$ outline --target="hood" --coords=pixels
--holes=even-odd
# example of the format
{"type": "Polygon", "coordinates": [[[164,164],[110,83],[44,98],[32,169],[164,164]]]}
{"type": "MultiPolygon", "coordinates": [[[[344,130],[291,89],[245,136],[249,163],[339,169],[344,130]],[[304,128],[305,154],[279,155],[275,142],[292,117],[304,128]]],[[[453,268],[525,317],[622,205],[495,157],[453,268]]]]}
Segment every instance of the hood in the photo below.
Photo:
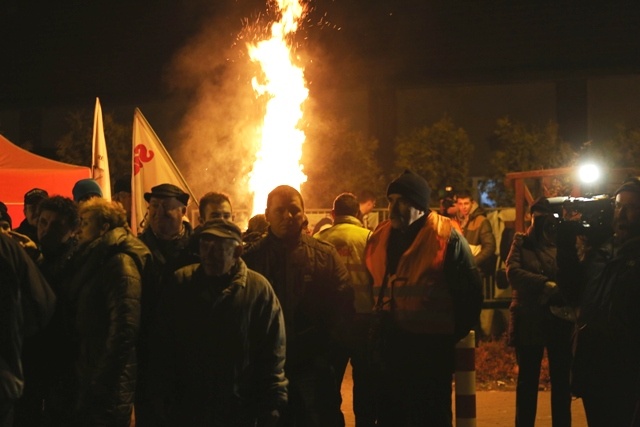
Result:
{"type": "Polygon", "coordinates": [[[481,216],[486,216],[486,211],[475,201],[473,201],[471,207],[469,217],[470,221],[477,217],[483,215],[481,216]]]}

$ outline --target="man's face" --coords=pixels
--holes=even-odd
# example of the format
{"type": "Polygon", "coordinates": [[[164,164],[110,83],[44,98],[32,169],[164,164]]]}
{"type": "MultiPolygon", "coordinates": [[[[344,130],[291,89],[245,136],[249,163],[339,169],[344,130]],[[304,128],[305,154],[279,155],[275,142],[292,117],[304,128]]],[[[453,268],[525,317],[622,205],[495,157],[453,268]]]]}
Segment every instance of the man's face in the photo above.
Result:
{"type": "Polygon", "coordinates": [[[41,248],[45,253],[50,252],[55,252],[60,246],[64,244],[73,236],[74,230],[64,217],[60,213],[48,210],[45,210],[40,213],[37,226],[37,233],[41,248]]]}
{"type": "Polygon", "coordinates": [[[200,237],[199,244],[199,252],[202,266],[207,276],[221,276],[228,273],[235,264],[240,254],[241,247],[235,240],[211,235],[209,234],[204,234],[200,237]]]}
{"type": "Polygon", "coordinates": [[[458,214],[458,216],[462,218],[466,218],[469,215],[472,203],[472,202],[471,198],[467,197],[463,197],[461,198],[457,198],[456,202],[456,206],[458,214]]]}
{"type": "Polygon", "coordinates": [[[364,215],[365,215],[371,212],[375,207],[375,201],[371,200],[369,200],[360,204],[360,212],[364,215]]]}
{"type": "Polygon", "coordinates": [[[154,233],[161,238],[171,238],[179,233],[182,228],[182,219],[186,211],[186,207],[178,200],[174,197],[159,198],[155,197],[151,197],[149,203],[149,225],[154,233]]]}
{"type": "Polygon", "coordinates": [[[81,215],[79,231],[77,236],[79,244],[84,244],[89,243],[93,241],[103,235],[106,231],[105,227],[99,221],[95,213],[93,212],[86,212],[81,215]]]}
{"type": "Polygon", "coordinates": [[[276,195],[272,199],[270,205],[265,212],[266,218],[270,225],[272,231],[275,236],[282,239],[294,239],[299,237],[303,226],[304,218],[304,213],[301,200],[297,195],[286,196],[276,195]]]}
{"type": "Polygon", "coordinates": [[[413,207],[410,201],[401,195],[393,193],[393,194],[388,195],[389,208],[389,212],[392,228],[404,231],[414,222],[421,217],[421,211],[413,207]]]}
{"type": "Polygon", "coordinates": [[[206,222],[215,219],[223,219],[231,221],[232,219],[232,213],[231,206],[226,200],[221,203],[208,203],[204,208],[204,217],[200,217],[200,222],[204,224],[206,222]]]}
{"type": "Polygon", "coordinates": [[[640,236],[640,195],[634,192],[624,191],[616,195],[615,203],[614,220],[613,224],[616,237],[620,243],[624,242],[630,238],[640,236]]]}
{"type": "Polygon", "coordinates": [[[37,208],[36,205],[26,204],[24,207],[23,212],[28,223],[33,226],[37,226],[38,220],[37,212],[37,208]]]}

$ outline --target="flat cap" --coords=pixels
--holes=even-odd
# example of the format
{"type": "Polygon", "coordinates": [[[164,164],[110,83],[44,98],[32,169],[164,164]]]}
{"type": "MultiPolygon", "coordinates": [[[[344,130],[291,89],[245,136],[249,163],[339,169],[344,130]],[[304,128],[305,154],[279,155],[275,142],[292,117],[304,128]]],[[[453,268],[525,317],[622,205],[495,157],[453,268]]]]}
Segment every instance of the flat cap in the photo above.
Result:
{"type": "Polygon", "coordinates": [[[38,188],[34,188],[25,193],[24,198],[24,205],[34,205],[38,203],[42,200],[48,198],[48,194],[45,190],[38,188]]]}
{"type": "Polygon", "coordinates": [[[236,240],[237,242],[242,243],[242,232],[238,226],[234,223],[230,221],[221,218],[217,218],[206,222],[201,228],[200,235],[208,234],[219,237],[236,240]]]}
{"type": "Polygon", "coordinates": [[[152,197],[161,198],[165,198],[174,197],[186,206],[188,203],[189,197],[190,196],[181,189],[175,185],[168,183],[164,183],[157,186],[151,188],[151,192],[144,193],[144,198],[148,203],[152,197]]]}

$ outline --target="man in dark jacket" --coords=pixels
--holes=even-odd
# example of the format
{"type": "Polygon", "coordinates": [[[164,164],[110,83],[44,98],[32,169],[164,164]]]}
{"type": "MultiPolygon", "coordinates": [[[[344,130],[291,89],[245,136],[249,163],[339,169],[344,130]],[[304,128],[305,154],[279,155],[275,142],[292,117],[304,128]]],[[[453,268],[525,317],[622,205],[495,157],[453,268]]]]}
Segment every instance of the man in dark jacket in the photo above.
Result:
{"type": "Polygon", "coordinates": [[[44,199],[48,198],[48,194],[45,190],[38,188],[34,188],[25,193],[24,198],[23,211],[25,218],[18,227],[13,230],[16,232],[27,236],[36,243],[39,242],[37,234],[38,213],[39,215],[38,204],[44,199]]]}
{"type": "Polygon", "coordinates": [[[25,336],[31,335],[44,327],[52,316],[55,305],[55,296],[37,267],[20,246],[9,237],[0,232],[0,427],[13,427],[13,404],[21,396],[24,385],[21,363],[22,344],[25,336]]]}
{"type": "Polygon", "coordinates": [[[143,289],[139,351],[138,392],[136,399],[136,421],[137,427],[146,427],[146,371],[148,356],[149,339],[152,333],[156,317],[155,312],[166,282],[176,270],[184,266],[197,262],[197,258],[193,254],[189,244],[193,231],[191,224],[183,219],[186,213],[189,195],[173,184],[165,183],[152,187],[150,192],[145,193],[144,197],[148,204],[147,225],[143,233],[139,235],[140,240],[149,248],[153,256],[152,271],[153,279],[146,283],[143,289]]]}
{"type": "Polygon", "coordinates": [[[257,419],[259,426],[274,426],[287,401],[286,380],[284,374],[285,352],[285,331],[281,307],[272,288],[263,276],[249,269],[240,258],[242,250],[241,229],[226,219],[214,219],[204,224],[197,235],[201,262],[179,269],[163,295],[158,312],[158,327],[154,336],[151,355],[150,388],[153,394],[153,414],[158,417],[153,425],[168,426],[254,426],[257,419]]]}
{"type": "Polygon", "coordinates": [[[582,398],[589,426],[637,426],[640,421],[640,323],[640,311],[638,307],[640,296],[640,180],[633,178],[625,182],[615,193],[615,207],[613,225],[614,233],[613,243],[594,247],[588,251],[583,265],[577,273],[582,273],[583,281],[586,285],[580,307],[577,342],[574,358],[572,385],[573,393],[582,398]]]}
{"type": "Polygon", "coordinates": [[[381,223],[369,239],[366,249],[366,265],[373,278],[373,293],[376,300],[376,314],[382,318],[377,351],[379,379],[378,426],[406,427],[430,425],[444,427],[452,425],[451,393],[454,364],[454,347],[457,341],[466,336],[478,319],[482,302],[481,281],[466,241],[453,226],[450,219],[429,209],[430,189],[425,179],[408,170],[389,184],[387,191],[390,219],[381,223]]]}
{"type": "MultiPolygon", "coordinates": [[[[55,313],[49,325],[37,334],[25,340],[23,352],[23,366],[26,383],[23,397],[17,402],[15,409],[17,426],[40,425],[44,416],[53,423],[63,425],[68,423],[70,412],[71,385],[69,378],[73,376],[73,353],[69,331],[70,314],[66,298],[62,295],[63,285],[67,282],[68,276],[66,268],[76,245],[75,234],[79,221],[77,205],[71,199],[60,196],[54,196],[41,201],[39,205],[38,229],[39,249],[35,256],[38,266],[58,298],[55,313]]],[[[31,247],[31,241],[26,247],[31,247]]]]}
{"type": "Polygon", "coordinates": [[[267,199],[266,218],[270,225],[267,235],[249,246],[243,258],[248,267],[264,275],[272,285],[283,307],[287,336],[287,357],[286,370],[289,381],[289,405],[279,424],[284,426],[329,427],[345,424],[340,411],[340,398],[337,392],[335,371],[330,362],[330,355],[337,338],[337,333],[346,331],[345,322],[353,313],[353,292],[346,267],[333,246],[313,238],[302,230],[305,219],[303,199],[299,192],[290,186],[282,185],[272,190],[267,199]]]}
{"type": "Polygon", "coordinates": [[[456,220],[460,226],[460,228],[472,251],[476,265],[484,275],[491,275],[495,272],[496,256],[496,244],[491,225],[483,210],[468,192],[461,192],[456,195],[456,220]]]}

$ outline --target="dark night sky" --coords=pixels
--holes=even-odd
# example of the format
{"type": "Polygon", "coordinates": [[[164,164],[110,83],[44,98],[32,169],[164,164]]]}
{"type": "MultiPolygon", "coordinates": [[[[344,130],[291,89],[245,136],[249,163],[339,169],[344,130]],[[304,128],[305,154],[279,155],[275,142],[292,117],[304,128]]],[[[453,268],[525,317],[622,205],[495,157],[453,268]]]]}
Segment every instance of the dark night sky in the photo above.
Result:
{"type": "MultiPolygon", "coordinates": [[[[636,2],[619,7],[609,2],[528,1],[522,2],[486,1],[350,0],[316,0],[301,35],[322,48],[343,79],[390,79],[405,85],[428,79],[442,81],[465,81],[544,78],[566,74],[637,70],[640,66],[640,4],[636,2]]],[[[234,26],[240,31],[242,18],[253,19],[267,8],[262,0],[165,2],[146,0],[129,2],[104,0],[48,2],[9,0],[0,5],[1,50],[3,57],[0,78],[0,107],[28,107],[34,104],[52,105],[98,93],[126,101],[152,98],[166,88],[165,73],[175,53],[209,22],[226,22],[230,41],[234,26]]]]}

